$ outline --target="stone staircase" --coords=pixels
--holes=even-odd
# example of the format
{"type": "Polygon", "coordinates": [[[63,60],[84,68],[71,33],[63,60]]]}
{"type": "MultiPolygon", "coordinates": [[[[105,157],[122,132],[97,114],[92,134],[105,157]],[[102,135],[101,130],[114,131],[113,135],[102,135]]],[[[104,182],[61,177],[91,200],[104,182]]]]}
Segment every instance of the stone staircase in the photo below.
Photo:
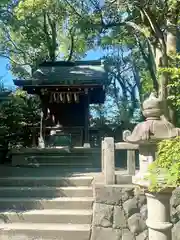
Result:
{"type": "MultiPolygon", "coordinates": [[[[0,239],[3,240],[84,240],[90,240],[91,230],[92,213],[93,199],[93,193],[92,186],[93,178],[91,174],[81,173],[83,162],[80,169],[77,170],[77,165],[68,172],[68,161],[65,167],[54,164],[58,162],[56,156],[55,160],[48,158],[47,165],[45,164],[36,168],[4,166],[0,167],[0,239]]],[[[70,162],[74,162],[72,158],[70,162]]]]}
{"type": "Polygon", "coordinates": [[[85,168],[100,168],[101,166],[101,160],[100,162],[101,153],[100,149],[92,149],[76,148],[69,150],[68,148],[56,149],[58,148],[36,149],[30,149],[26,149],[18,150],[14,150],[12,153],[12,162],[13,166],[28,166],[26,165],[33,166],[57,166],[70,169],[72,168],[74,170],[75,168],[81,170],[85,168]]]}

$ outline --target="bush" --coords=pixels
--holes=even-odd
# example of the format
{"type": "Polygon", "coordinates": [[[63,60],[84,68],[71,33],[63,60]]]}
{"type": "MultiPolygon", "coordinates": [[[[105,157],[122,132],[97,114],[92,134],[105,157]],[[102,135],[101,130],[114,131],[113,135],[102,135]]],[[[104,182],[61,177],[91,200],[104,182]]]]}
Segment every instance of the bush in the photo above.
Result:
{"type": "Polygon", "coordinates": [[[4,101],[0,103],[0,136],[1,136],[0,140],[0,144],[5,145],[1,141],[7,140],[10,146],[16,147],[17,146],[27,146],[31,144],[32,144],[32,129],[28,126],[37,125],[38,125],[40,121],[40,103],[39,99],[35,96],[28,95],[27,93],[19,89],[15,90],[17,91],[11,93],[9,96],[8,101],[4,101]]]}
{"type": "Polygon", "coordinates": [[[173,187],[175,188],[179,186],[180,184],[180,137],[176,137],[176,138],[168,140],[163,140],[163,141],[159,143],[158,148],[157,158],[149,167],[149,173],[148,180],[150,181],[150,185],[149,190],[153,192],[157,192],[162,191],[167,188],[169,187],[173,187]]]}

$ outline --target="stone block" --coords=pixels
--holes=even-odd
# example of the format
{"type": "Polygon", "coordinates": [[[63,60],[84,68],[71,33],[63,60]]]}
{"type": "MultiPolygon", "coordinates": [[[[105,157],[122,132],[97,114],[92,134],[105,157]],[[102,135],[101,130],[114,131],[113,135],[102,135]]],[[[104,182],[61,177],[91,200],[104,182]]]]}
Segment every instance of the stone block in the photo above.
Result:
{"type": "Polygon", "coordinates": [[[171,198],[171,205],[174,207],[178,207],[176,206],[180,205],[180,188],[176,188],[178,189],[174,190],[171,198]]]}
{"type": "Polygon", "coordinates": [[[172,209],[175,210],[171,213],[173,214],[177,213],[180,219],[180,205],[179,205],[175,208],[172,209]]]}
{"type": "Polygon", "coordinates": [[[99,185],[95,185],[95,189],[94,191],[96,202],[101,203],[112,205],[121,205],[122,199],[122,188],[114,185],[110,186],[105,185],[101,184],[97,184],[99,185]]]}
{"type": "Polygon", "coordinates": [[[116,173],[115,177],[116,179],[116,184],[131,184],[132,182],[132,176],[130,175],[124,175],[116,173]]]}
{"type": "MultiPolygon", "coordinates": [[[[121,240],[122,232],[121,230],[117,229],[107,228],[93,227],[92,231],[91,240],[121,240]]],[[[130,240],[132,239],[127,239],[130,240]]]]}
{"type": "Polygon", "coordinates": [[[135,213],[138,213],[140,211],[137,205],[137,199],[135,198],[131,198],[133,199],[130,199],[123,203],[123,207],[126,215],[128,216],[126,217],[129,217],[135,213]]]}
{"type": "Polygon", "coordinates": [[[147,240],[148,238],[148,230],[146,230],[144,231],[137,236],[136,235],[136,240],[147,240]]]}
{"type": "Polygon", "coordinates": [[[93,219],[93,225],[96,226],[108,227],[112,227],[113,223],[113,206],[104,204],[96,203],[94,204],[93,219]]]}
{"type": "Polygon", "coordinates": [[[143,205],[140,209],[140,213],[142,217],[143,220],[145,221],[147,218],[148,212],[147,205],[143,205]]]}
{"type": "Polygon", "coordinates": [[[174,225],[175,224],[180,220],[180,208],[178,207],[180,207],[179,205],[176,209],[172,207],[171,210],[171,221],[174,225]]]}
{"type": "Polygon", "coordinates": [[[141,194],[142,195],[140,195],[137,197],[138,201],[138,207],[141,208],[142,206],[147,204],[147,201],[146,196],[141,194]]]}
{"type": "Polygon", "coordinates": [[[134,196],[134,188],[130,187],[131,188],[122,188],[122,202],[124,202],[128,200],[129,199],[133,198],[134,196]]]}
{"type": "Polygon", "coordinates": [[[130,229],[122,229],[122,239],[120,240],[135,240],[135,238],[133,234],[128,230],[130,229]]]}
{"type": "Polygon", "coordinates": [[[173,238],[171,239],[176,240],[180,240],[180,233],[179,235],[180,231],[180,220],[179,222],[175,224],[172,230],[172,234],[173,238]]]}
{"type": "Polygon", "coordinates": [[[127,226],[127,219],[126,219],[124,211],[122,207],[116,206],[114,208],[113,226],[113,228],[118,229],[126,228],[127,226]]]}
{"type": "Polygon", "coordinates": [[[147,227],[145,222],[142,217],[140,213],[136,213],[132,215],[128,220],[128,226],[131,232],[136,235],[139,234],[144,231],[147,227]]]}

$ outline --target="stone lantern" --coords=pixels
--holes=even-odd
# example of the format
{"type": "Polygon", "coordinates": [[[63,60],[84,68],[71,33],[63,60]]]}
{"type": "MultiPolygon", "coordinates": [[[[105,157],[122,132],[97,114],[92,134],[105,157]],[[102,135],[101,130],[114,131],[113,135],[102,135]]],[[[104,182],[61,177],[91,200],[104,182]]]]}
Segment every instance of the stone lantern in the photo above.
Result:
{"type": "Polygon", "coordinates": [[[157,143],[165,139],[169,139],[174,138],[180,135],[180,129],[176,128],[169,122],[164,118],[160,117],[163,115],[162,108],[162,103],[159,99],[155,97],[153,92],[148,99],[143,102],[143,114],[145,118],[145,121],[138,124],[134,129],[132,133],[125,131],[124,136],[124,141],[134,144],[139,144],[139,160],[140,170],[137,175],[133,177],[133,183],[138,184],[139,180],[142,185],[142,181],[144,178],[144,176],[147,172],[149,164],[153,162],[155,159],[157,151],[157,143]]]}
{"type": "MultiPolygon", "coordinates": [[[[139,145],[139,161],[140,169],[138,173],[132,179],[133,183],[145,189],[147,200],[148,214],[148,218],[146,222],[149,230],[149,239],[156,240],[171,240],[171,231],[172,225],[170,222],[170,198],[174,189],[172,188],[167,189],[163,192],[158,193],[154,193],[148,192],[149,182],[147,179],[148,173],[148,168],[149,164],[155,160],[157,151],[157,143],[165,139],[169,139],[174,138],[180,135],[180,129],[176,128],[169,122],[165,118],[161,117],[163,115],[161,101],[152,94],[151,94],[149,98],[143,102],[143,114],[145,118],[145,121],[138,124],[134,129],[132,133],[128,132],[128,131],[124,133],[124,140],[130,143],[139,145]]],[[[163,180],[163,177],[158,180],[163,180]]]]}

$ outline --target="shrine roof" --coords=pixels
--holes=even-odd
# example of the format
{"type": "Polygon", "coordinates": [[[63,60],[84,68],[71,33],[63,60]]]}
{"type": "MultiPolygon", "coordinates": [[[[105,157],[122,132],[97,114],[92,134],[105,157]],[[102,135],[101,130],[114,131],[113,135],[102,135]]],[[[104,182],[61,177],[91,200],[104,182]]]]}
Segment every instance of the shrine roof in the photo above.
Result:
{"type": "Polygon", "coordinates": [[[102,85],[107,85],[108,81],[108,75],[104,65],[103,66],[103,62],[98,60],[99,61],[87,61],[65,62],[61,61],[53,62],[45,62],[39,65],[39,68],[32,74],[32,78],[28,80],[14,80],[15,85],[20,86],[26,87],[29,86],[48,86],[57,85],[61,86],[66,85],[102,85]]]}

